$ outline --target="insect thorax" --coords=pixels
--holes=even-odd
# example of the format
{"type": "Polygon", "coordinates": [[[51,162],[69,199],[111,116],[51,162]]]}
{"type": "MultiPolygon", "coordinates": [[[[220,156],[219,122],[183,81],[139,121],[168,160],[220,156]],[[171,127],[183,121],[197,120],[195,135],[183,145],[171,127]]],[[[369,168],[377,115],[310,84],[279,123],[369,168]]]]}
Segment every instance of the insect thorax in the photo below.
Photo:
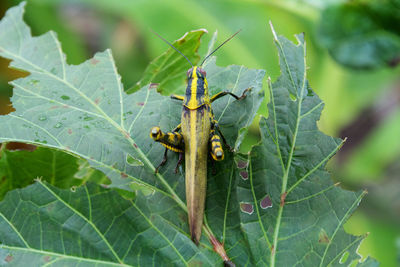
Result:
{"type": "Polygon", "coordinates": [[[208,84],[205,76],[205,72],[200,68],[195,66],[188,71],[188,80],[185,97],[184,101],[184,105],[190,109],[195,109],[205,104],[209,104],[208,84]]]}

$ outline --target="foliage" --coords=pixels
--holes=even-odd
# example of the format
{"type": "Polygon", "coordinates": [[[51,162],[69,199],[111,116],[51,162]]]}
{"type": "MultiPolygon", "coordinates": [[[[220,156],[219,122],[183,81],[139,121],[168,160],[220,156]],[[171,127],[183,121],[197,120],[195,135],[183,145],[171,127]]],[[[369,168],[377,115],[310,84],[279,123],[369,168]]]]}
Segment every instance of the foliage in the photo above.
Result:
{"type": "Polygon", "coordinates": [[[390,66],[395,67],[400,61],[400,31],[398,26],[400,23],[400,2],[396,0],[388,0],[377,3],[374,1],[358,1],[348,2],[338,5],[332,5],[323,11],[321,17],[321,23],[318,30],[319,41],[328,49],[333,58],[343,65],[360,69],[369,69],[390,66]]]}
{"type": "MultiPolygon", "coordinates": [[[[17,266],[28,261],[33,264],[93,265],[108,266],[120,264],[128,266],[147,265],[153,263],[169,265],[213,265],[220,260],[203,236],[200,246],[196,247],[189,239],[185,212],[183,176],[171,174],[177,157],[158,174],[154,174],[154,165],[158,163],[162,148],[149,140],[147,129],[155,125],[171,130],[178,122],[181,107],[167,97],[159,95],[152,86],[145,86],[129,96],[124,91],[110,51],[98,53],[91,59],[77,66],[67,64],[59,42],[53,32],[37,37],[31,37],[29,28],[22,22],[23,4],[10,10],[0,24],[0,55],[13,60],[10,66],[30,72],[29,76],[13,81],[14,93],[12,101],[16,111],[0,118],[0,142],[19,141],[57,149],[85,159],[91,166],[105,173],[111,181],[110,187],[134,192],[135,196],[129,199],[123,198],[113,190],[90,183],[80,186],[76,190],[60,189],[41,181],[25,188],[10,191],[0,204],[0,259],[10,266],[17,266]]],[[[303,37],[299,35],[297,46],[282,37],[274,36],[279,53],[282,76],[270,86],[271,100],[268,119],[262,119],[260,125],[262,140],[248,155],[228,154],[223,162],[216,165],[216,176],[209,170],[206,216],[209,231],[223,242],[230,258],[239,265],[277,266],[298,264],[313,266],[337,265],[359,259],[355,251],[363,238],[345,234],[343,225],[365,193],[344,191],[333,184],[324,168],[328,159],[334,155],[341,144],[340,140],[325,135],[318,131],[316,124],[323,104],[309,86],[306,78],[305,45],[303,37]]],[[[262,101],[262,80],[266,72],[233,65],[226,68],[216,67],[214,58],[205,64],[211,92],[215,93],[223,88],[239,94],[247,88],[252,87],[251,94],[242,101],[235,101],[229,98],[220,99],[213,107],[229,143],[238,148],[262,101]]],[[[69,178],[75,176],[77,163],[72,163],[75,168],[69,168],[69,178]]],[[[375,266],[375,262],[369,259],[358,266],[375,266]]],[[[66,157],[65,163],[72,159],[66,157]]]]}

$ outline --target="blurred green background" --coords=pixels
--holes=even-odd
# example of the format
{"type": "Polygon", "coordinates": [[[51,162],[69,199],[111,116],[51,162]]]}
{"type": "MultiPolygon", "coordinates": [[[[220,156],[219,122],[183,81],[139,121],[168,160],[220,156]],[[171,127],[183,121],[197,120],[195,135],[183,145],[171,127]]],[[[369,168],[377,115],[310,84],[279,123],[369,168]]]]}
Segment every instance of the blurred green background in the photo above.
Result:
{"type": "MultiPolygon", "coordinates": [[[[69,64],[78,64],[91,57],[95,52],[111,48],[126,90],[136,84],[149,62],[169,48],[149,30],[153,29],[169,41],[179,39],[185,32],[203,27],[210,33],[203,37],[199,53],[203,56],[213,32],[218,31],[218,44],[239,29],[243,30],[238,36],[217,53],[217,63],[222,66],[233,64],[244,65],[251,68],[264,68],[273,81],[279,76],[278,59],[268,22],[272,22],[277,32],[294,41],[294,34],[306,32],[308,77],[311,86],[326,104],[319,125],[322,131],[330,135],[347,138],[346,144],[328,165],[334,180],[341,182],[343,187],[354,190],[365,188],[370,192],[344,228],[352,234],[371,233],[358,250],[364,257],[370,255],[380,261],[382,267],[400,266],[400,145],[400,16],[400,0],[374,1],[360,1],[314,0],[294,1],[242,0],[238,1],[148,0],[78,0],[28,0],[25,19],[36,36],[50,30],[57,32],[69,64]]],[[[23,75],[7,68],[8,61],[0,59],[0,115],[12,111],[9,100],[13,90],[6,82],[23,75]]],[[[242,149],[247,151],[258,139],[257,126],[253,126],[242,149]]],[[[0,5],[1,16],[10,7],[21,1],[15,0],[1,0],[0,5]]],[[[259,113],[266,115],[267,98],[259,113]]]]}

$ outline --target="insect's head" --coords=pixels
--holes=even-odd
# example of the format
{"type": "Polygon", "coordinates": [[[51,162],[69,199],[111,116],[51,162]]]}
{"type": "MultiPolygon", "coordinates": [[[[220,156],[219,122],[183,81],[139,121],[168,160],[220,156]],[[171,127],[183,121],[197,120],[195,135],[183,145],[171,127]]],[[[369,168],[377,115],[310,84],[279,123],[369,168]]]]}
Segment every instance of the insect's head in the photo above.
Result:
{"type": "Polygon", "coordinates": [[[158,126],[154,127],[153,127],[150,132],[150,137],[154,140],[158,140],[160,139],[162,135],[162,131],[161,131],[160,127],[156,127],[158,126]]]}
{"type": "Polygon", "coordinates": [[[187,72],[187,78],[190,79],[194,77],[196,75],[197,78],[204,79],[206,78],[206,71],[200,67],[198,66],[197,66],[190,68],[187,72]],[[194,72],[195,69],[195,74],[194,72]]]}

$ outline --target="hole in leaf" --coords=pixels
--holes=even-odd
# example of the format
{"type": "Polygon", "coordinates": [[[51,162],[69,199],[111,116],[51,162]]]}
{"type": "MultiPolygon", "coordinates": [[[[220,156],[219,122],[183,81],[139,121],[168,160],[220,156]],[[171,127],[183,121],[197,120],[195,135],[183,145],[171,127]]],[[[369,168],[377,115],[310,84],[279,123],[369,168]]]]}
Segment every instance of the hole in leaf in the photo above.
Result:
{"type": "Polygon", "coordinates": [[[241,169],[246,168],[248,164],[248,162],[247,161],[239,160],[237,163],[237,167],[241,169]]]}
{"type": "Polygon", "coordinates": [[[292,101],[296,101],[297,99],[297,98],[294,94],[290,93],[289,94],[289,95],[292,101]]]}
{"type": "Polygon", "coordinates": [[[260,206],[262,209],[266,209],[272,207],[272,202],[269,196],[267,194],[260,202],[260,206]]]}
{"type": "Polygon", "coordinates": [[[247,180],[248,178],[248,172],[244,171],[242,171],[239,173],[243,180],[247,180]]]}
{"type": "Polygon", "coordinates": [[[350,255],[348,251],[344,252],[346,253],[343,253],[339,261],[340,264],[342,264],[346,263],[347,259],[348,261],[349,255],[350,255]]]}
{"type": "Polygon", "coordinates": [[[43,121],[47,120],[47,116],[43,115],[41,115],[38,119],[40,120],[38,121],[43,121]]]}
{"type": "Polygon", "coordinates": [[[240,208],[242,212],[246,213],[251,215],[254,211],[254,208],[252,204],[250,203],[246,203],[242,202],[241,204],[240,202],[240,208]]]}

